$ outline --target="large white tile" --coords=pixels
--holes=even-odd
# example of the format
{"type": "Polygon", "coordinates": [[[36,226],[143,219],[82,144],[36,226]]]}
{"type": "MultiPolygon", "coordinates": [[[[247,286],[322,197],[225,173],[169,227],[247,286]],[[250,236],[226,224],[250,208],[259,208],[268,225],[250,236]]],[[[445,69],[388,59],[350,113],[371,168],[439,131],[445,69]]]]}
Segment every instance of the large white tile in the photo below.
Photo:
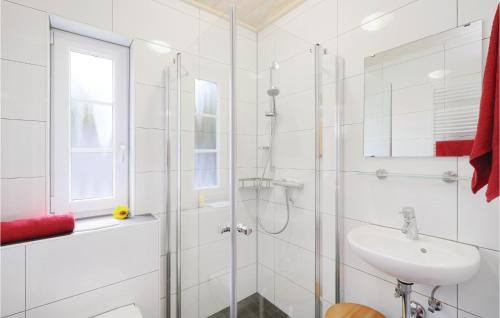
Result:
{"type": "Polygon", "coordinates": [[[167,72],[170,66],[170,79],[172,84],[176,81],[176,74],[175,65],[172,64],[175,57],[176,51],[165,44],[146,41],[135,38],[131,46],[132,62],[132,71],[135,73],[135,82],[161,87],[165,87],[167,76],[167,72]]]}
{"type": "Polygon", "coordinates": [[[78,294],[73,297],[68,297],[52,303],[29,310],[25,313],[27,318],[64,318],[68,317],[81,318],[93,317],[117,308],[130,304],[134,304],[140,308],[143,317],[148,318],[158,317],[159,313],[158,270],[134,278],[118,282],[87,292],[78,294]]]}
{"type": "Polygon", "coordinates": [[[17,62],[4,60],[1,63],[2,74],[1,83],[2,97],[1,95],[2,109],[1,118],[32,120],[46,121],[48,108],[46,76],[47,77],[46,69],[44,67],[17,62]]]}
{"type": "MultiPolygon", "coordinates": [[[[306,210],[290,206],[290,212],[288,224],[283,232],[275,236],[280,239],[291,243],[313,252],[314,251],[315,235],[314,227],[315,223],[315,217],[314,212],[310,210],[306,210]]],[[[287,216],[287,212],[284,203],[274,205],[275,225],[275,231],[282,228],[286,224],[287,216]]]]}
{"type": "Polygon", "coordinates": [[[322,299],[324,299],[331,303],[335,303],[335,281],[336,277],[335,275],[336,271],[335,262],[329,258],[321,257],[321,291],[322,299]]]}
{"type": "Polygon", "coordinates": [[[45,176],[46,172],[46,124],[41,122],[10,120],[2,119],[2,164],[2,178],[35,177],[45,176]]]}
{"type": "MultiPolygon", "coordinates": [[[[188,250],[183,250],[181,254],[181,286],[182,290],[186,290],[195,286],[199,284],[198,277],[198,269],[200,265],[198,258],[198,248],[186,249],[188,250]]],[[[176,261],[177,253],[172,253],[171,258],[171,293],[175,293],[177,284],[176,273],[176,261]]]]}
{"type": "Polygon", "coordinates": [[[479,316],[474,315],[470,313],[459,310],[458,311],[458,316],[456,317],[461,318],[478,318],[479,316]]]}
{"type": "Polygon", "coordinates": [[[457,236],[457,219],[456,215],[457,205],[456,183],[446,183],[439,179],[422,179],[407,177],[389,177],[383,180],[379,180],[374,176],[359,175],[355,173],[346,173],[344,178],[345,184],[345,216],[362,221],[396,228],[400,228],[403,221],[401,216],[398,212],[404,207],[409,206],[415,209],[418,225],[421,233],[455,240],[457,236]]]}
{"type": "Polygon", "coordinates": [[[37,217],[47,214],[46,197],[46,179],[42,177],[40,178],[24,178],[2,179],[1,182],[2,199],[1,206],[1,221],[8,221],[22,218],[37,217]]]}
{"type": "Polygon", "coordinates": [[[199,208],[199,223],[204,225],[200,227],[199,240],[200,244],[202,245],[216,241],[223,240],[226,236],[221,235],[219,231],[219,225],[223,226],[229,223],[229,207],[217,208],[205,207],[199,208]]]}
{"type": "Polygon", "coordinates": [[[221,27],[217,24],[209,23],[202,21],[200,23],[200,56],[214,60],[225,64],[229,64],[230,52],[229,46],[230,44],[229,36],[229,32],[228,28],[221,27]]]}
{"type": "Polygon", "coordinates": [[[275,277],[275,305],[291,317],[306,318],[314,316],[314,294],[291,282],[287,279],[277,275],[275,277]]]}
{"type": "Polygon", "coordinates": [[[164,161],[164,130],[150,129],[136,128],[135,131],[136,134],[135,139],[136,142],[135,155],[136,172],[142,172],[161,171],[165,170],[164,161]]]}
{"type": "Polygon", "coordinates": [[[476,277],[468,282],[459,285],[458,290],[458,304],[459,308],[482,317],[499,317],[499,253],[494,251],[480,249],[481,259],[481,264],[479,272],[476,277]]]}
{"type": "Polygon", "coordinates": [[[199,20],[195,17],[165,5],[153,1],[129,0],[122,0],[120,1],[115,1],[113,7],[113,27],[114,31],[131,37],[160,42],[167,46],[181,50],[186,50],[190,52],[197,53],[198,49],[199,29],[199,20]]]}
{"type": "Polygon", "coordinates": [[[165,176],[164,172],[144,172],[135,174],[135,201],[134,214],[143,214],[150,213],[152,214],[165,213],[165,193],[164,184],[165,176]]]}
{"type": "Polygon", "coordinates": [[[388,317],[398,317],[401,313],[401,300],[394,297],[394,284],[388,283],[388,282],[347,266],[344,266],[344,301],[362,304],[375,309],[388,317]]]}
{"type": "Polygon", "coordinates": [[[311,292],[314,292],[314,253],[281,240],[275,240],[275,271],[292,282],[311,292]]]}
{"type": "MultiPolygon", "coordinates": [[[[432,318],[453,318],[457,317],[458,311],[456,307],[448,305],[449,304],[443,303],[442,304],[442,309],[433,313],[428,312],[430,313],[428,314],[432,314],[432,318]]],[[[424,296],[416,292],[411,295],[412,300],[417,302],[425,306],[427,304],[428,300],[428,295],[424,296]]]]}
{"type": "Polygon", "coordinates": [[[120,226],[100,231],[93,231],[75,234],[70,236],[38,241],[30,244],[26,247],[26,308],[33,308],[68,297],[73,296],[157,270],[159,266],[159,226],[157,220],[135,224],[131,226],[120,226]],[[121,242],[126,245],[126,249],[116,248],[116,242],[121,242]],[[76,271],[79,279],[74,279],[76,271]]]}
{"type": "MultiPolygon", "coordinates": [[[[181,297],[181,313],[182,317],[193,318],[198,318],[199,296],[199,285],[194,287],[190,288],[181,292],[182,296],[181,297]]],[[[167,299],[171,301],[171,317],[175,317],[176,313],[176,294],[171,294],[169,299],[167,299]]]]}
{"type": "Polygon", "coordinates": [[[179,11],[181,11],[194,17],[196,17],[200,16],[201,19],[200,11],[197,7],[185,2],[186,1],[180,0],[152,0],[161,3],[179,11]]]}
{"type": "Polygon", "coordinates": [[[276,167],[294,169],[314,169],[314,130],[308,130],[306,131],[302,131],[278,134],[275,135],[274,150],[274,163],[276,167]]]}
{"type": "Polygon", "coordinates": [[[208,317],[213,314],[229,306],[229,287],[228,276],[222,275],[223,276],[216,277],[204,283],[200,284],[199,294],[200,298],[199,307],[199,311],[200,317],[208,317]]]}
{"type": "MultiPolygon", "coordinates": [[[[198,246],[199,229],[198,226],[199,222],[198,217],[198,210],[189,210],[187,211],[182,211],[181,216],[181,249],[184,250],[191,249],[198,246]]],[[[170,229],[168,232],[170,236],[169,238],[170,242],[170,247],[171,251],[176,251],[176,242],[177,233],[176,229],[177,213],[170,213],[171,220],[170,221],[170,229]]]]}
{"type": "Polygon", "coordinates": [[[236,50],[237,57],[236,66],[239,68],[255,72],[257,71],[257,43],[256,39],[251,39],[245,36],[238,34],[236,50]]]}
{"type": "Polygon", "coordinates": [[[487,248],[498,250],[499,248],[498,232],[499,220],[498,214],[499,208],[497,199],[489,203],[486,202],[485,193],[485,188],[474,194],[472,193],[470,180],[460,180],[458,186],[458,241],[476,245],[487,248]]]}
{"type": "Polygon", "coordinates": [[[259,264],[258,271],[258,293],[265,298],[271,302],[274,303],[275,300],[274,297],[275,292],[274,289],[275,282],[274,281],[275,276],[274,272],[263,265],[259,264]]]}
{"type": "Polygon", "coordinates": [[[46,13],[6,1],[2,1],[1,38],[2,51],[1,54],[2,58],[46,66],[48,61],[49,43],[49,21],[46,13]]]}
{"type": "Polygon", "coordinates": [[[214,279],[219,276],[227,273],[229,269],[229,240],[223,240],[222,241],[218,241],[205,245],[201,246],[199,251],[200,255],[199,262],[200,263],[199,274],[200,282],[205,282],[214,279]]]}
{"type": "Polygon", "coordinates": [[[351,77],[344,80],[344,124],[363,123],[364,93],[364,75],[359,75],[357,76],[351,77]]]}
{"type": "Polygon", "coordinates": [[[2,269],[1,274],[1,287],[2,291],[1,296],[1,316],[3,317],[11,315],[25,310],[25,246],[21,244],[17,246],[3,247],[0,252],[1,265],[2,269]]]}
{"type": "Polygon", "coordinates": [[[267,35],[262,35],[262,32],[259,33],[258,58],[258,68],[259,72],[269,69],[274,61],[281,63],[295,55],[303,52],[312,47],[311,43],[292,34],[280,28],[275,27],[271,33],[267,35]]]}
{"type": "Polygon", "coordinates": [[[259,228],[258,235],[258,262],[270,270],[274,270],[274,240],[273,236],[266,234],[263,230],[259,228]]]}
{"type": "Polygon", "coordinates": [[[483,38],[490,37],[492,23],[496,8],[500,2],[497,0],[483,0],[479,3],[473,0],[458,0],[458,24],[461,25],[467,23],[472,22],[479,19],[483,21],[483,38]]]}
{"type": "MultiPolygon", "coordinates": [[[[195,209],[198,205],[200,192],[199,190],[194,191],[194,171],[181,171],[181,202],[180,207],[182,211],[195,209]]],[[[171,171],[170,192],[170,198],[171,202],[170,206],[171,211],[177,211],[177,174],[175,171],[171,171]]]]}
{"type": "Polygon", "coordinates": [[[112,31],[112,12],[113,0],[91,0],[83,2],[78,0],[14,0],[14,2],[38,9],[64,18],[83,23],[102,29],[108,30],[112,31]]]}
{"type": "Polygon", "coordinates": [[[161,87],[141,84],[137,83],[135,86],[135,127],[164,129],[166,125],[164,125],[166,116],[165,109],[165,89],[161,87]]]}
{"type": "Polygon", "coordinates": [[[283,21],[277,21],[276,24],[285,30],[311,43],[319,43],[337,36],[337,1],[333,0],[324,0],[322,1],[316,1],[317,3],[300,14],[295,17],[291,17],[283,21]]]}
{"type": "Polygon", "coordinates": [[[414,0],[378,0],[366,2],[362,0],[339,0],[339,12],[338,16],[339,22],[339,33],[343,33],[347,31],[369,22],[385,14],[387,14],[413,1],[414,0]]]}
{"type": "Polygon", "coordinates": [[[343,34],[339,38],[339,55],[345,58],[345,76],[348,77],[354,75],[361,74],[363,70],[364,57],[443,31],[451,28],[456,27],[456,0],[447,0],[441,1],[423,0],[413,2],[410,4],[372,21],[371,26],[377,26],[377,30],[367,30],[362,28],[358,28],[343,34]],[[424,24],[420,23],[423,19],[429,22],[424,24]]]}

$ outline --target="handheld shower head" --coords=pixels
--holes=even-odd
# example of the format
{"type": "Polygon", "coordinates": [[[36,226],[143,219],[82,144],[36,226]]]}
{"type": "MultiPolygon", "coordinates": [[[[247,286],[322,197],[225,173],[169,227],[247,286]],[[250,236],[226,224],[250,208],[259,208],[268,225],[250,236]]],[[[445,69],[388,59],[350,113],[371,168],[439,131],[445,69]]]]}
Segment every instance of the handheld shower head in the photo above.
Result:
{"type": "Polygon", "coordinates": [[[273,86],[267,90],[267,94],[271,97],[275,97],[279,95],[280,91],[277,87],[273,86]]]}

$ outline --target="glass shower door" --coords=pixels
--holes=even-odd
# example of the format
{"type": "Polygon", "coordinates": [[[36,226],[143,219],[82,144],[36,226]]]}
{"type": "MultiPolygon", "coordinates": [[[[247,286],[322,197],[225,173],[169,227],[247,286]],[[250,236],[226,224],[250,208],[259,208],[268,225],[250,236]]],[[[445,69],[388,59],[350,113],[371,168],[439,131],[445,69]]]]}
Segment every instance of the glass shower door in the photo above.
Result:
{"type": "Polygon", "coordinates": [[[173,57],[173,63],[169,68],[168,111],[170,155],[170,222],[169,226],[170,238],[169,250],[170,262],[170,317],[216,317],[229,313],[231,294],[231,262],[232,258],[231,239],[231,220],[230,175],[231,162],[230,151],[230,86],[231,81],[230,52],[230,29],[223,19],[214,20],[210,22],[200,21],[200,36],[194,45],[196,53],[176,52],[173,57]]]}

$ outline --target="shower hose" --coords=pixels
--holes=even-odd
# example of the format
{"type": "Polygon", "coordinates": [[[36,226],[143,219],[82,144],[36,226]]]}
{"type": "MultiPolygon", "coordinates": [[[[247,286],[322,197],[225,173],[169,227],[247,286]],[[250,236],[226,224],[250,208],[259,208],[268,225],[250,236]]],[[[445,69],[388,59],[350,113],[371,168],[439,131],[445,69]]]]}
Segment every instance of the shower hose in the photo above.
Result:
{"type": "MultiPolygon", "coordinates": [[[[267,159],[262,172],[261,177],[257,184],[257,202],[260,202],[261,197],[261,193],[263,181],[268,168],[271,166],[271,161],[273,148],[275,129],[275,123],[276,113],[271,119],[270,136],[270,140],[267,159]]],[[[273,231],[269,230],[263,223],[260,216],[260,213],[258,213],[257,218],[258,223],[261,228],[268,234],[274,235],[282,233],[287,227],[289,223],[290,217],[290,211],[289,200],[290,202],[289,193],[289,187],[284,188],[285,193],[286,209],[286,219],[285,223],[279,230],[273,231]]],[[[273,98],[273,102],[275,102],[274,97],[273,98]]]]}

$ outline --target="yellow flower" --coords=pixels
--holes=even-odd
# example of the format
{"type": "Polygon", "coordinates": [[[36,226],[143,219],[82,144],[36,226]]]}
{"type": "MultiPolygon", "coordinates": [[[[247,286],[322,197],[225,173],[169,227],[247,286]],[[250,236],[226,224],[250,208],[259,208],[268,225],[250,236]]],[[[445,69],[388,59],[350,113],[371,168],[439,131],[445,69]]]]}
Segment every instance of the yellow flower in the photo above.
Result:
{"type": "Polygon", "coordinates": [[[124,205],[118,205],[115,209],[113,213],[113,217],[117,219],[124,219],[128,217],[129,213],[129,211],[128,206],[124,205]]]}

